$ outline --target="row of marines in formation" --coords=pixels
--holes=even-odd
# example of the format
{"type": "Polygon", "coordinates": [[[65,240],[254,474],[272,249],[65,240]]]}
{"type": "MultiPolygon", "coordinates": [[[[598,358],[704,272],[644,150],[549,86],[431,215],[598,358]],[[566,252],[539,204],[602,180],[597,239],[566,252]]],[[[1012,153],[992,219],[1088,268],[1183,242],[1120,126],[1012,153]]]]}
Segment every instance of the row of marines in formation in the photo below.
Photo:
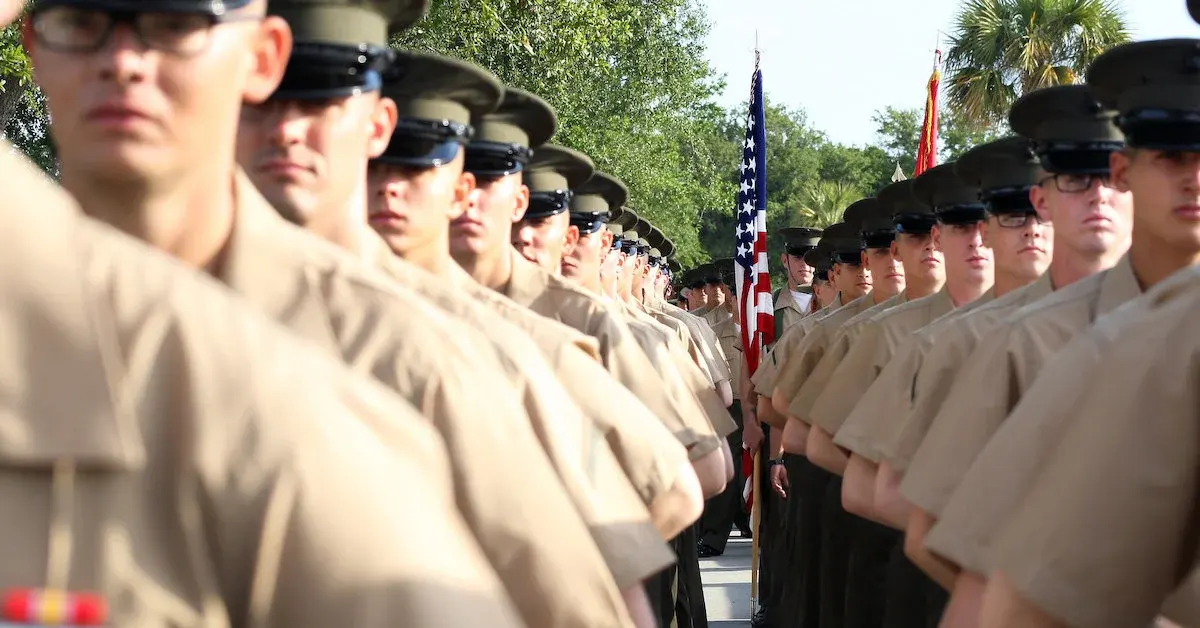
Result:
{"type": "Polygon", "coordinates": [[[1083,84],[1040,89],[1022,96],[1009,111],[1010,134],[846,207],[842,220],[822,231],[788,229],[785,261],[792,284],[778,295],[781,335],[751,378],[741,377],[745,448],[766,448],[773,499],[764,505],[762,606],[754,625],[811,628],[931,626],[1141,628],[1150,625],[1200,626],[1200,581],[1197,577],[1200,499],[1200,325],[1200,85],[1200,40],[1158,40],[1121,45],[1094,60],[1083,84]],[[809,296],[794,294],[803,268],[816,269],[809,296]],[[801,297],[813,299],[804,316],[788,310],[801,297]]]}
{"type": "MultiPolygon", "coordinates": [[[[389,38],[422,18],[426,2],[399,0],[38,0],[23,19],[24,39],[48,105],[62,185],[47,180],[10,149],[0,157],[3,270],[0,274],[0,381],[6,408],[0,416],[0,624],[151,626],[517,626],[578,628],[706,624],[696,556],[696,527],[706,498],[721,495],[734,471],[729,444],[736,328],[725,321],[722,340],[705,320],[665,302],[675,245],[627,205],[627,188],[578,151],[549,144],[558,122],[548,104],[461,60],[388,48],[389,38]]],[[[15,19],[24,2],[4,2],[4,19],[15,19]]]]}

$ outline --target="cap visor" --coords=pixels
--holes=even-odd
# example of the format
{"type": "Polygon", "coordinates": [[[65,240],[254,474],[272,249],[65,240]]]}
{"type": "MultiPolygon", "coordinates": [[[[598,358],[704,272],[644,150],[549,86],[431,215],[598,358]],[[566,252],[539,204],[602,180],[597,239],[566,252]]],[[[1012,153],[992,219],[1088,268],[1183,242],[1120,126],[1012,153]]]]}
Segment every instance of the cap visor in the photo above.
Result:
{"type": "Polygon", "coordinates": [[[955,208],[937,212],[937,221],[942,224],[953,225],[967,225],[986,220],[987,216],[986,210],[982,207],[955,208]]]}
{"type": "Polygon", "coordinates": [[[348,97],[368,92],[381,90],[382,84],[382,75],[375,69],[352,68],[349,60],[332,59],[328,56],[301,49],[293,51],[280,85],[272,95],[271,99],[294,100],[312,100],[348,97]]]}
{"type": "Polygon", "coordinates": [[[463,147],[462,143],[455,139],[445,140],[435,140],[412,136],[395,135],[384,154],[372,160],[372,162],[418,167],[438,167],[448,164],[458,156],[463,147]]]}

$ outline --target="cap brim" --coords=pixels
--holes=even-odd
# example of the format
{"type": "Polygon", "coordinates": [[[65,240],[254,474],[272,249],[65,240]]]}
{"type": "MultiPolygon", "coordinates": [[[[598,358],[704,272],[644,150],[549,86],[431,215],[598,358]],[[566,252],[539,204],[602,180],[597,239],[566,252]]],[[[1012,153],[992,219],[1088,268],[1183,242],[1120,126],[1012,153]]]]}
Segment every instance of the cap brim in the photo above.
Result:
{"type": "Polygon", "coordinates": [[[570,225],[577,227],[582,235],[587,235],[597,233],[604,230],[607,220],[588,216],[572,215],[570,219],[570,225]]]}
{"type": "Polygon", "coordinates": [[[1099,146],[1066,150],[1049,147],[1045,150],[1039,152],[1040,161],[1043,169],[1050,173],[1057,174],[1107,174],[1110,170],[1110,155],[1120,148],[1115,145],[1111,147],[1099,146]]]}
{"type": "Polygon", "coordinates": [[[471,173],[477,177],[490,178],[498,178],[513,175],[524,171],[524,165],[519,163],[515,163],[509,168],[492,168],[473,165],[468,161],[467,165],[464,167],[464,171],[471,173]]]}
{"type": "Polygon", "coordinates": [[[371,70],[354,77],[338,76],[332,73],[322,74],[311,72],[289,72],[271,96],[271,100],[320,100],[346,98],[372,92],[378,92],[382,85],[382,80],[379,73],[371,70]]]}
{"type": "Polygon", "coordinates": [[[506,154],[502,155],[479,147],[475,144],[469,144],[466,150],[464,170],[477,176],[491,178],[507,176],[525,171],[526,165],[522,160],[513,158],[506,154]]]}
{"type": "Polygon", "coordinates": [[[950,225],[968,225],[983,221],[987,219],[987,212],[985,208],[981,206],[979,207],[964,207],[954,208],[937,212],[936,215],[938,223],[950,225]]]}
{"type": "Polygon", "coordinates": [[[929,234],[937,222],[933,214],[902,214],[894,217],[896,228],[898,234],[921,235],[929,234]]]}
{"type": "Polygon", "coordinates": [[[357,48],[346,46],[308,43],[297,43],[293,50],[280,85],[272,95],[271,99],[294,100],[314,100],[347,97],[380,90],[383,84],[382,70],[391,62],[387,52],[372,53],[367,55],[357,48]]]}
{"type": "Polygon", "coordinates": [[[558,215],[569,211],[569,196],[565,196],[557,197],[543,193],[533,193],[530,197],[529,205],[522,219],[543,218],[558,215]]]}
{"type": "Polygon", "coordinates": [[[387,149],[384,154],[371,160],[372,163],[380,163],[416,167],[440,167],[452,162],[464,148],[463,143],[456,139],[434,139],[405,135],[394,135],[387,149]]]}

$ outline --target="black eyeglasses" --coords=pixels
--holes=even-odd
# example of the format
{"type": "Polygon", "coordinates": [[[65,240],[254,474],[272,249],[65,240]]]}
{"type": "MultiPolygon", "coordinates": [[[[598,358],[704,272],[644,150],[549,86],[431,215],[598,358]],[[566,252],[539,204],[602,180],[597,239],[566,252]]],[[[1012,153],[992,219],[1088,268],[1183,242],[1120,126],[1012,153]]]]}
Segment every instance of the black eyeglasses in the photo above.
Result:
{"type": "Polygon", "coordinates": [[[1090,173],[1086,174],[1058,173],[1043,178],[1038,182],[1039,186],[1044,186],[1048,181],[1053,180],[1057,190],[1063,193],[1081,193],[1090,189],[1095,184],[1108,185],[1111,179],[1109,173],[1090,173]]]}
{"type": "Polygon", "coordinates": [[[193,56],[202,52],[210,45],[212,28],[219,24],[238,22],[257,22],[263,19],[260,15],[224,14],[218,15],[182,12],[154,12],[108,11],[81,8],[73,6],[51,6],[36,10],[32,15],[32,27],[37,41],[48,49],[60,53],[80,54],[97,52],[105,46],[116,26],[121,23],[130,25],[138,39],[146,48],[182,57],[193,56]]]}
{"type": "Polygon", "coordinates": [[[993,214],[996,219],[999,226],[1003,228],[1016,229],[1024,228],[1029,224],[1031,220],[1035,220],[1037,224],[1044,224],[1047,222],[1042,219],[1040,215],[1036,213],[1002,213],[998,214],[993,214]]]}

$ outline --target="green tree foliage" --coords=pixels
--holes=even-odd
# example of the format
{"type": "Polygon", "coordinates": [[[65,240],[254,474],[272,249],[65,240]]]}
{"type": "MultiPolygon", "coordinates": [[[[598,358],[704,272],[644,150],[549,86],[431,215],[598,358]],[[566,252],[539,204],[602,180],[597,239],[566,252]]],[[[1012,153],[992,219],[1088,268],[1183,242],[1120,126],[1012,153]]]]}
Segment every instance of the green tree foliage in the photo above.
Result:
{"type": "Polygon", "coordinates": [[[1124,15],[1114,0],[967,0],[956,18],[946,63],[948,71],[947,90],[952,106],[970,123],[981,127],[1002,122],[1013,102],[1023,94],[1042,87],[1079,82],[1092,61],[1108,48],[1129,41],[1129,30],[1124,15]]]}
{"type": "Polygon", "coordinates": [[[555,141],[581,150],[593,158],[600,169],[620,177],[631,189],[631,206],[661,227],[676,243],[682,263],[691,264],[706,258],[697,236],[704,210],[729,203],[735,188],[717,159],[730,153],[717,142],[724,116],[710,103],[724,86],[704,58],[704,41],[708,28],[702,5],[694,0],[444,0],[434,5],[428,18],[393,41],[398,47],[450,54],[482,65],[509,84],[538,94],[557,108],[561,126],[555,141]]]}
{"type": "MultiPolygon", "coordinates": [[[[881,111],[877,111],[872,118],[876,131],[875,141],[893,166],[898,163],[907,176],[911,176],[915,168],[916,156],[924,112],[919,109],[904,109],[889,107],[881,111]]],[[[939,163],[951,161],[974,146],[1005,136],[998,126],[977,127],[952,110],[944,109],[940,112],[938,141],[939,163]]]]}
{"type": "Polygon", "coordinates": [[[35,82],[31,64],[22,44],[22,25],[18,22],[0,30],[0,135],[26,154],[45,171],[52,176],[57,176],[58,170],[56,154],[50,137],[44,96],[35,82]]]}
{"type": "Polygon", "coordinates": [[[844,210],[851,204],[867,196],[861,189],[852,184],[841,181],[821,179],[805,187],[802,192],[801,203],[795,211],[794,222],[817,228],[823,228],[840,221],[844,210]]]}
{"type": "Polygon", "coordinates": [[[30,100],[28,95],[33,86],[31,65],[22,45],[20,23],[15,23],[0,30],[0,129],[4,126],[25,101],[30,100]]]}

